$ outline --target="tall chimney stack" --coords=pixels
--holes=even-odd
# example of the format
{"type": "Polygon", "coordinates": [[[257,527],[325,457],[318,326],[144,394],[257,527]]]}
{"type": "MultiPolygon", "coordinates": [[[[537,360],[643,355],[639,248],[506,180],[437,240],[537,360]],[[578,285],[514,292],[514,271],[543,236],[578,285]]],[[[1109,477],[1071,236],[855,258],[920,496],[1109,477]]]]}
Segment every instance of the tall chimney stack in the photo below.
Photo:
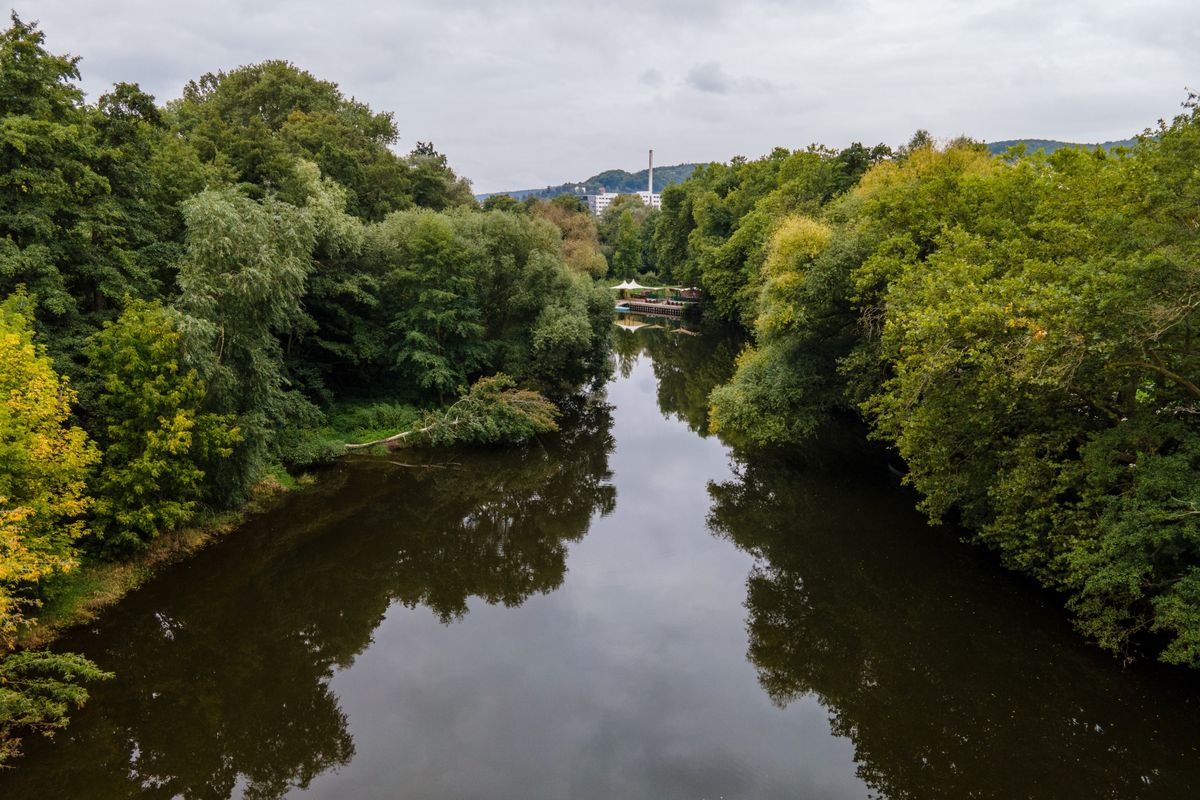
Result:
{"type": "Polygon", "coordinates": [[[649,164],[648,187],[648,191],[652,196],[653,192],[653,149],[649,149],[649,164]]]}

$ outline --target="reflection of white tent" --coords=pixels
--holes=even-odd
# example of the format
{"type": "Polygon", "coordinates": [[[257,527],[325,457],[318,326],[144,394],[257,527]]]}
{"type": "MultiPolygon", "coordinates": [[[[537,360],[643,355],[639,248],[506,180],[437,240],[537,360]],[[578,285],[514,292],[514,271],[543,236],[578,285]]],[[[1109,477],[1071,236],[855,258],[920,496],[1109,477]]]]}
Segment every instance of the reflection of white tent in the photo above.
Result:
{"type": "Polygon", "coordinates": [[[664,326],[657,324],[644,323],[626,319],[614,320],[614,324],[623,330],[631,333],[640,330],[663,330],[664,326]]]}

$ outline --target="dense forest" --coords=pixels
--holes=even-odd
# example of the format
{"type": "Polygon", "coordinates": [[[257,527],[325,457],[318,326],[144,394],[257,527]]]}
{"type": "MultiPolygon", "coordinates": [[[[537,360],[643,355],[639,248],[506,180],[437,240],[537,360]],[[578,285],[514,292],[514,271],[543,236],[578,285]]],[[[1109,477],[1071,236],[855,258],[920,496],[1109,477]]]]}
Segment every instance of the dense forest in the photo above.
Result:
{"type": "Polygon", "coordinates": [[[129,559],[200,514],[240,506],[258,482],[341,452],[343,443],[415,425],[437,442],[518,440],[555,427],[555,412],[536,392],[562,396],[606,370],[612,298],[593,281],[606,270],[589,214],[547,205],[528,215],[482,210],[433,145],[421,142],[405,157],[392,152],[399,135],[392,114],[377,112],[292,64],[275,60],[189,81],[179,98],[161,105],[134,84],[119,84],[90,104],[79,87],[79,58],[48,52],[41,31],[15,16],[0,40],[0,403],[0,761],[15,752],[18,732],[53,729],[86,695],[82,683],[105,674],[78,656],[15,649],[22,634],[82,564],[129,559]]]}
{"type": "Polygon", "coordinates": [[[1124,658],[1150,653],[1169,663],[1200,666],[1200,351],[1197,344],[1200,300],[1200,101],[1192,95],[1179,116],[1148,131],[1130,148],[1034,152],[1018,147],[1000,156],[965,138],[938,147],[924,131],[896,151],[861,148],[855,157],[818,148],[705,167],[683,184],[666,189],[653,236],[657,266],[664,280],[702,285],[708,293],[709,311],[752,329],[753,345],[740,354],[735,377],[710,395],[712,427],[759,445],[804,442],[835,416],[861,415],[876,437],[894,449],[931,520],[959,524],[975,540],[996,550],[1006,565],[1062,592],[1079,629],[1124,658]]]}

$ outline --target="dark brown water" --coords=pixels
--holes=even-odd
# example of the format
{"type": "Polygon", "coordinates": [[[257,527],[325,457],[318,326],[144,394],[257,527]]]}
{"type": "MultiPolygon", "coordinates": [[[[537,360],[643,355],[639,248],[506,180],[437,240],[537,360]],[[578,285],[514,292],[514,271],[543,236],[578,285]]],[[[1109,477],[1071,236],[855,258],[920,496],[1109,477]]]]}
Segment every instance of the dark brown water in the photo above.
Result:
{"type": "Polygon", "coordinates": [[[1200,791],[1200,682],[1155,667],[1124,670],[1073,635],[1054,599],[996,568],[987,556],[927,527],[878,461],[860,450],[853,433],[789,458],[739,457],[704,431],[704,396],[729,373],[738,343],[714,333],[700,337],[643,329],[618,333],[618,375],[602,397],[576,407],[563,437],[523,451],[442,455],[443,468],[412,468],[370,459],[338,465],[304,492],[146,586],[94,626],[61,643],[119,673],[54,741],[30,741],[26,756],[0,776],[0,798],[521,798],[1186,798],[1200,791]]]}

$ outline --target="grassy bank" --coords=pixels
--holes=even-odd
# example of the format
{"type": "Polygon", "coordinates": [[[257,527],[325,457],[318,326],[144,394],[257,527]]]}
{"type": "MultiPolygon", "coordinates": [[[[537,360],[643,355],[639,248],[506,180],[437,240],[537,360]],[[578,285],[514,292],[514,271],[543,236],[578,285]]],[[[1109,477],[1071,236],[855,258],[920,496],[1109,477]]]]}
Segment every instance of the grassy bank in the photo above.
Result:
{"type": "Polygon", "coordinates": [[[282,458],[295,469],[332,461],[346,453],[344,445],[375,440],[411,428],[429,409],[405,403],[367,399],[358,399],[336,404],[325,412],[325,422],[321,427],[299,431],[283,449],[282,458]]]}

